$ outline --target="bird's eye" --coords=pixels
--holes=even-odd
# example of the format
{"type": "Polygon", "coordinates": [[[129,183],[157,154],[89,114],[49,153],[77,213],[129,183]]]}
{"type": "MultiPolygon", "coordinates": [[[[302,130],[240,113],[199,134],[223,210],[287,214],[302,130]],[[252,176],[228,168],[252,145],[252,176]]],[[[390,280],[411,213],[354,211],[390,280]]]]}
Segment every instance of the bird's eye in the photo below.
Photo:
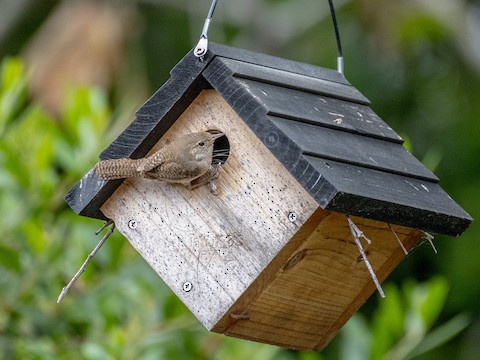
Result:
{"type": "Polygon", "coordinates": [[[206,144],[204,143],[206,142],[202,141],[198,143],[198,146],[202,147],[206,144]]]}

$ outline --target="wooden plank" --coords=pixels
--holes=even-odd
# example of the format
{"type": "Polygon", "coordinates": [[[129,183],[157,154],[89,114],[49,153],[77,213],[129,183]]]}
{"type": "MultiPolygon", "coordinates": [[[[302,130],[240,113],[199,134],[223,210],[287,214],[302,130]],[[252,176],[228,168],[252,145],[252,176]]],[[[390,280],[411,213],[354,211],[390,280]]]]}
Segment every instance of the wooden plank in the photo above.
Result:
{"type": "Polygon", "coordinates": [[[242,79],[233,77],[234,71],[217,60],[214,66],[209,67],[202,73],[206,79],[230,104],[248,124],[248,118],[252,118],[247,113],[243,114],[239,106],[245,106],[238,101],[243,97],[249,98],[262,108],[264,113],[274,116],[282,117],[326,127],[335,128],[354,133],[388,140],[399,143],[403,142],[396,132],[381,119],[367,106],[333,98],[286,88],[246,79],[242,79]],[[235,103],[229,100],[234,99],[235,103]]]}
{"type": "MultiPolygon", "coordinates": [[[[395,179],[395,175],[344,164],[346,172],[326,178],[329,173],[328,161],[303,155],[301,147],[277,128],[267,113],[269,110],[263,101],[259,102],[256,94],[251,88],[243,87],[238,80],[227,75],[232,72],[226,65],[206,69],[203,74],[250,128],[256,133],[275,156],[290,172],[297,180],[317,201],[322,208],[371,218],[394,223],[410,226],[420,225],[423,230],[447,234],[458,234],[465,230],[471,221],[471,217],[458,206],[446,193],[440,194],[434,199],[440,206],[425,209],[415,197],[409,197],[412,201],[411,206],[403,202],[399,204],[385,200],[382,196],[392,199],[402,200],[403,196],[397,196],[396,182],[389,184],[388,179],[395,179]],[[346,192],[342,192],[337,188],[349,189],[349,185],[359,196],[346,192]],[[376,181],[370,182],[361,180],[362,174],[376,181]],[[386,176],[384,184],[374,179],[382,180],[382,176],[386,176]],[[453,210],[452,214],[444,213],[446,209],[453,210]],[[380,188],[374,188],[380,184],[380,188]],[[446,208],[442,205],[447,204],[446,208]]],[[[291,98],[284,101],[292,103],[291,98]]],[[[299,104],[298,111],[303,111],[299,104]]]]}
{"type": "Polygon", "coordinates": [[[246,314],[245,309],[247,309],[251,301],[255,299],[274,278],[279,270],[287,264],[292,255],[305,241],[316,228],[323,218],[329,215],[330,212],[317,208],[310,218],[298,230],[288,242],[272,260],[266,268],[260,273],[252,284],[242,294],[219,322],[215,326],[212,330],[219,333],[228,333],[229,328],[235,324],[237,320],[242,314],[246,314]]]}
{"type": "MultiPolygon", "coordinates": [[[[238,319],[224,332],[229,335],[301,350],[322,350],[348,319],[366,300],[373,292],[375,288],[364,263],[358,261],[359,253],[349,229],[344,215],[331,213],[324,217],[303,244],[293,252],[289,262],[277,271],[271,282],[244,308],[234,311],[248,315],[248,319],[238,319]]],[[[353,217],[356,223],[372,241],[372,246],[366,246],[369,259],[380,281],[384,280],[388,274],[398,263],[404,255],[388,225],[384,223],[353,217]]],[[[422,235],[419,231],[401,227],[395,227],[395,231],[406,247],[410,249],[422,235]]]]}
{"type": "Polygon", "coordinates": [[[310,156],[304,156],[308,161],[322,176],[329,183],[336,188],[338,192],[325,207],[327,209],[412,227],[428,231],[450,235],[458,235],[468,227],[472,219],[457,203],[450,198],[440,186],[436,183],[365,168],[310,156]]]}
{"type": "Polygon", "coordinates": [[[209,50],[213,53],[224,58],[236,59],[245,62],[259,65],[307,76],[345,84],[349,84],[348,80],[341,74],[338,71],[300,62],[290,60],[269,55],[250,51],[242,49],[230,47],[221,44],[213,43],[209,43],[209,50]]]}
{"type": "Polygon", "coordinates": [[[398,134],[367,106],[333,98],[328,96],[322,96],[282,87],[246,79],[236,79],[237,87],[242,87],[267,109],[267,114],[275,116],[282,117],[321,126],[337,129],[363,135],[387,140],[399,143],[404,143],[398,134]]]}
{"type": "Polygon", "coordinates": [[[76,214],[93,218],[104,220],[106,219],[100,208],[103,204],[114,192],[123,180],[117,180],[108,182],[100,179],[95,175],[95,170],[94,167],[65,195],[64,199],[76,214]]]}
{"type": "Polygon", "coordinates": [[[369,105],[369,100],[356,89],[352,86],[348,84],[334,82],[319,78],[312,77],[259,65],[237,60],[218,57],[212,61],[211,66],[218,66],[216,62],[220,62],[232,70],[234,76],[240,78],[248,79],[277,86],[284,87],[315,94],[327,96],[358,103],[365,105],[369,105]]]}
{"type": "Polygon", "coordinates": [[[421,179],[431,182],[437,182],[438,178],[400,144],[341,131],[270,116],[275,125],[291,139],[300,146],[302,152],[315,157],[356,165],[363,168],[372,169],[403,175],[409,177],[421,179]]]}
{"type": "MultiPolygon", "coordinates": [[[[365,303],[369,296],[367,295],[375,292],[376,288],[373,282],[367,282],[365,286],[337,320],[328,331],[328,334],[330,334],[331,338],[325,337],[315,346],[314,350],[319,351],[327,346],[328,344],[338,332],[359,308],[365,303]]],[[[376,274],[382,283],[404,258],[405,255],[402,249],[399,247],[392,251],[388,261],[381,265],[376,272],[376,274]]],[[[394,227],[397,234],[402,240],[404,246],[409,252],[418,242],[422,236],[421,232],[417,230],[413,230],[407,234],[403,234],[402,227],[394,227]],[[405,236],[400,236],[401,233],[405,236]]]]}
{"type": "Polygon", "coordinates": [[[212,195],[206,186],[191,191],[181,186],[161,183],[145,179],[133,179],[125,181],[101,208],[105,215],[115,221],[118,229],[204,325],[210,330],[249,286],[318,207],[318,205],[268,150],[223,99],[214,90],[206,90],[198,97],[159,141],[158,146],[180,134],[209,129],[220,129],[227,135],[230,143],[230,155],[224,167],[220,170],[218,182],[219,196],[212,195]],[[295,222],[289,221],[287,214],[294,210],[298,217],[295,222]],[[192,283],[192,289],[187,292],[182,289],[184,282],[192,283]],[[136,220],[136,226],[133,230],[128,225],[130,220],[136,220]]]}

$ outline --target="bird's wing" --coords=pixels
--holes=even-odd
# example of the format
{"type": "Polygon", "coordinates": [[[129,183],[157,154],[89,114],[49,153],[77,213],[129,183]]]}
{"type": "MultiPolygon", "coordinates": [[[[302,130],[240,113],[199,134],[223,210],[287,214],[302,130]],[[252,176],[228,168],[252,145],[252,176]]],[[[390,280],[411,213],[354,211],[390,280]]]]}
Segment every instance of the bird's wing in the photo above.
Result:
{"type": "Polygon", "coordinates": [[[165,149],[161,149],[153,154],[147,158],[146,157],[142,163],[141,163],[137,169],[137,171],[142,172],[146,172],[151,171],[166,162],[167,156],[165,149]]]}
{"type": "Polygon", "coordinates": [[[188,182],[196,178],[202,174],[201,170],[197,164],[191,164],[189,167],[184,164],[175,162],[163,162],[160,166],[155,168],[152,172],[156,173],[159,179],[174,182],[188,182]]]}

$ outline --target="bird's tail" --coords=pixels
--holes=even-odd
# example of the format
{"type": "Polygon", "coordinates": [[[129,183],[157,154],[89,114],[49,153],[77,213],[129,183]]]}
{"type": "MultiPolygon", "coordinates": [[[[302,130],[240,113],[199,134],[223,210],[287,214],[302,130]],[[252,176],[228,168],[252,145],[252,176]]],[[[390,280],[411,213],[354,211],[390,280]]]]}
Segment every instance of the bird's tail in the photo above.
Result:
{"type": "Polygon", "coordinates": [[[103,160],[96,164],[96,175],[100,178],[104,180],[109,180],[120,179],[130,177],[135,177],[140,176],[140,172],[137,170],[143,160],[144,159],[114,159],[110,160],[103,160]]]}

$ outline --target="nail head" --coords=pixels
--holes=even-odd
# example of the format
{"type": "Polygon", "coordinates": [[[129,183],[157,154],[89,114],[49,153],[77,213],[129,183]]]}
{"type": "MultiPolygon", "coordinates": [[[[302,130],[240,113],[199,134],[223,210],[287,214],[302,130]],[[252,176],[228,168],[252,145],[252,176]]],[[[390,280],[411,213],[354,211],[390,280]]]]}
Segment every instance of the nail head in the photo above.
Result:
{"type": "Polygon", "coordinates": [[[186,293],[187,292],[191,291],[193,286],[192,283],[187,281],[183,283],[183,289],[186,293]]]}
{"type": "Polygon", "coordinates": [[[133,220],[130,220],[128,223],[128,227],[133,230],[134,229],[138,228],[137,227],[137,221],[133,220]]]}
{"type": "Polygon", "coordinates": [[[288,214],[288,218],[291,222],[295,222],[297,218],[297,216],[295,212],[291,212],[288,214]]]}

